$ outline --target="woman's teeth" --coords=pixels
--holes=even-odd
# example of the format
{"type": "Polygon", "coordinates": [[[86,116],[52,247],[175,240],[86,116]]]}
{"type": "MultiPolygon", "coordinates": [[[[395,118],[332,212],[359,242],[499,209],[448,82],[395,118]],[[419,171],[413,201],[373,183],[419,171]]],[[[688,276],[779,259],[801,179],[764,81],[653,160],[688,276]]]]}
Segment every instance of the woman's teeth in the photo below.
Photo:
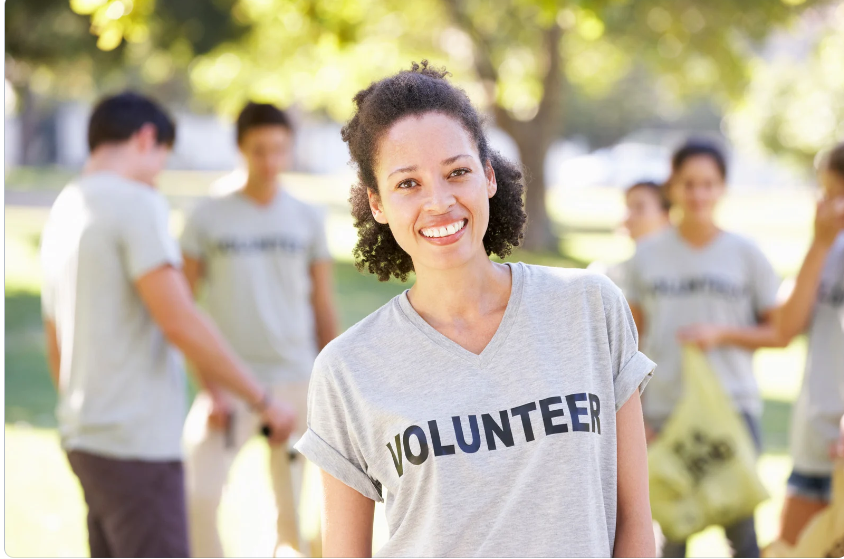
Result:
{"type": "Polygon", "coordinates": [[[466,220],[461,220],[443,227],[424,228],[420,231],[425,237],[432,238],[436,238],[448,236],[454,234],[463,228],[466,224],[466,220]]]}

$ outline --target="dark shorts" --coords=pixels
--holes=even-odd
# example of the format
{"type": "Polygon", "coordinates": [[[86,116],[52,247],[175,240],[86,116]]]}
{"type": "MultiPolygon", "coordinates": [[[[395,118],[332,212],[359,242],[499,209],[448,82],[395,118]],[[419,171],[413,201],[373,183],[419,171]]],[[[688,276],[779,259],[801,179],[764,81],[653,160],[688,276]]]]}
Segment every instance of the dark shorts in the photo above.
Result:
{"type": "Polygon", "coordinates": [[[831,498],[832,475],[813,475],[803,474],[793,470],[787,481],[787,494],[794,496],[799,496],[808,499],[829,502],[831,498]]]}
{"type": "Polygon", "coordinates": [[[88,508],[87,520],[91,557],[190,557],[188,538],[183,467],[181,461],[162,462],[115,459],[80,451],[69,451],[67,455],[73,471],[80,481],[88,508]]]}

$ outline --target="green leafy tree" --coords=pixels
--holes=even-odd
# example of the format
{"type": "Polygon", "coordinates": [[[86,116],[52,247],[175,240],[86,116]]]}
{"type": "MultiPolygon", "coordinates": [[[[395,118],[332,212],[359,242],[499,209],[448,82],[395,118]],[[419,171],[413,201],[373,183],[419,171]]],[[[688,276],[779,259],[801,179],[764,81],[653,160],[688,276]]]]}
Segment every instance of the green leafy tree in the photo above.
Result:
{"type": "MultiPolygon", "coordinates": [[[[528,176],[526,203],[530,217],[526,247],[535,250],[557,250],[557,239],[545,209],[544,159],[551,142],[567,132],[566,123],[575,119],[564,111],[572,97],[612,98],[614,87],[637,67],[653,76],[657,96],[652,103],[659,109],[706,97],[721,105],[739,97],[748,80],[747,58],[774,27],[794,20],[813,0],[763,0],[695,2],[691,0],[414,0],[232,0],[231,20],[249,31],[214,48],[189,64],[189,75],[195,94],[231,114],[248,98],[292,104],[342,120],[350,116],[352,94],[371,81],[424,58],[448,67],[457,83],[515,140],[528,176]]],[[[99,5],[91,14],[96,33],[118,35],[97,26],[98,14],[120,0],[72,0],[99,5]]],[[[152,13],[156,18],[166,4],[161,2],[152,13]]]]}
{"type": "Polygon", "coordinates": [[[772,45],[772,49],[755,57],[750,63],[752,79],[746,94],[732,104],[727,116],[728,130],[734,141],[784,157],[804,169],[810,169],[817,153],[844,139],[844,3],[816,10],[802,18],[795,35],[785,35],[772,45]]]}

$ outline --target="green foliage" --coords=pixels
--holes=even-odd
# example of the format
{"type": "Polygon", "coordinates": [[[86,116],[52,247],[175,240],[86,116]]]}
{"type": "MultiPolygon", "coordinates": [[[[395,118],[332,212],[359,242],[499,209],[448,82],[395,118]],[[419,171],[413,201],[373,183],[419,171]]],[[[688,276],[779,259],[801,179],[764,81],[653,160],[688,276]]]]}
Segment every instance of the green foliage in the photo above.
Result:
{"type": "Polygon", "coordinates": [[[735,141],[785,156],[805,168],[810,168],[817,153],[844,138],[844,44],[844,3],[818,11],[803,22],[800,37],[812,37],[810,44],[802,44],[795,38],[782,37],[785,47],[765,58],[757,57],[751,61],[752,82],[745,97],[732,105],[728,117],[729,131],[735,141]],[[809,50],[808,57],[799,56],[809,50]]]}

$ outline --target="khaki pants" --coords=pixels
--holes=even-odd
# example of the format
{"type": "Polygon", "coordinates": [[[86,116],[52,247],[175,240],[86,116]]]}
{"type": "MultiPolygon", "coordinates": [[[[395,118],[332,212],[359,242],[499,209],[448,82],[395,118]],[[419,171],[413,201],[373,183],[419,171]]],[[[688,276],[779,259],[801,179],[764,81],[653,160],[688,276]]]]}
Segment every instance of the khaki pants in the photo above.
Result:
{"type": "MultiPolygon", "coordinates": [[[[232,463],[243,446],[251,437],[260,432],[261,426],[259,416],[252,412],[245,402],[232,396],[233,417],[229,432],[209,428],[207,419],[211,409],[211,399],[207,393],[201,392],[196,398],[187,417],[184,429],[185,465],[190,542],[194,557],[223,557],[223,551],[217,525],[217,513],[232,463]]],[[[278,514],[277,521],[277,548],[287,545],[296,551],[301,549],[297,517],[305,458],[297,453],[291,461],[291,445],[284,444],[277,447],[271,447],[269,465],[278,514]]],[[[295,442],[305,432],[308,381],[296,383],[281,384],[270,387],[273,397],[295,407],[298,422],[290,439],[295,442]]]]}

